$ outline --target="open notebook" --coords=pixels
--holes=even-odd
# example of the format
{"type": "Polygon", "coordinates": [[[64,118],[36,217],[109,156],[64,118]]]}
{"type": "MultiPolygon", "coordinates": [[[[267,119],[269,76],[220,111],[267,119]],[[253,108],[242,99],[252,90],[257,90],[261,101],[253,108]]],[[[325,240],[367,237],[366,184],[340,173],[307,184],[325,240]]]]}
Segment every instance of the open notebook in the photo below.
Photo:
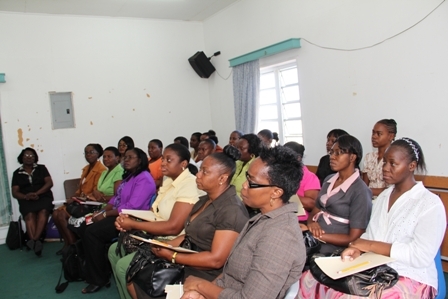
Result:
{"type": "Polygon", "coordinates": [[[157,240],[151,239],[147,239],[131,234],[130,235],[130,236],[138,240],[145,242],[162,247],[170,249],[174,251],[185,253],[197,253],[197,251],[192,250],[181,247],[175,247],[171,245],[157,240]]]}
{"type": "Polygon", "coordinates": [[[181,284],[177,284],[179,285],[166,285],[165,290],[165,291],[167,294],[166,299],[180,299],[183,294],[183,285],[181,284]]]}
{"type": "Polygon", "coordinates": [[[302,216],[306,215],[306,213],[300,200],[296,193],[294,195],[290,197],[289,202],[292,202],[297,203],[298,207],[297,217],[298,216],[302,216]]]}
{"type": "Polygon", "coordinates": [[[394,259],[386,256],[369,252],[363,254],[359,257],[351,261],[343,261],[340,256],[330,257],[324,257],[316,258],[315,261],[316,263],[324,273],[333,279],[337,279],[361,272],[365,270],[370,269],[377,266],[389,263],[394,261],[394,259]]]}
{"type": "Polygon", "coordinates": [[[147,221],[157,221],[164,220],[159,217],[157,217],[152,211],[148,210],[136,210],[126,209],[122,209],[122,212],[123,214],[127,214],[136,218],[147,221]]]}

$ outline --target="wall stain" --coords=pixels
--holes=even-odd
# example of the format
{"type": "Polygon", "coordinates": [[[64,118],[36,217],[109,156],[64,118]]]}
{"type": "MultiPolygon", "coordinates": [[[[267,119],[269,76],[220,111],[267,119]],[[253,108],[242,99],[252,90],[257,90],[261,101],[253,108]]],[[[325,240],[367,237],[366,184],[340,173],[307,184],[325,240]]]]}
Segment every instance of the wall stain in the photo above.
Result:
{"type": "Polygon", "coordinates": [[[23,143],[23,132],[21,128],[20,127],[17,131],[18,135],[18,144],[23,147],[24,146],[23,143]]]}
{"type": "Polygon", "coordinates": [[[40,152],[43,152],[45,150],[41,149],[40,152]]]}
{"type": "Polygon", "coordinates": [[[150,98],[150,94],[147,93],[146,95],[149,99],[150,98]]]}
{"type": "Polygon", "coordinates": [[[91,98],[93,97],[88,97],[89,100],[93,99],[91,98]]]}
{"type": "Polygon", "coordinates": [[[90,125],[93,125],[93,123],[94,122],[90,121],[90,125]]]}
{"type": "Polygon", "coordinates": [[[29,141],[31,139],[27,138],[26,137],[26,141],[29,141]]]}
{"type": "Polygon", "coordinates": [[[30,144],[30,147],[33,148],[34,148],[34,144],[30,144]]]}
{"type": "Polygon", "coordinates": [[[135,111],[135,108],[133,108],[133,111],[135,111]]]}

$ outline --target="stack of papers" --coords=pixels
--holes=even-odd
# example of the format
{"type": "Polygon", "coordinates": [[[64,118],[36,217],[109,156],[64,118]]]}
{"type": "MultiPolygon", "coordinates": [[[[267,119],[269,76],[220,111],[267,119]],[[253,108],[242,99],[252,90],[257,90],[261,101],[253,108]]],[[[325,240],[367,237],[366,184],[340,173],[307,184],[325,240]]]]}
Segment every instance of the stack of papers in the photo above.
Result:
{"type": "Polygon", "coordinates": [[[197,253],[197,251],[192,250],[181,247],[175,247],[167,243],[162,242],[157,240],[151,239],[147,239],[131,234],[130,235],[130,236],[138,240],[145,242],[162,247],[170,249],[174,251],[185,253],[197,253]]]}
{"type": "Polygon", "coordinates": [[[153,211],[147,210],[136,210],[126,209],[122,209],[122,213],[125,214],[127,214],[131,216],[142,220],[149,221],[157,221],[164,220],[161,218],[156,216],[153,211]]]}

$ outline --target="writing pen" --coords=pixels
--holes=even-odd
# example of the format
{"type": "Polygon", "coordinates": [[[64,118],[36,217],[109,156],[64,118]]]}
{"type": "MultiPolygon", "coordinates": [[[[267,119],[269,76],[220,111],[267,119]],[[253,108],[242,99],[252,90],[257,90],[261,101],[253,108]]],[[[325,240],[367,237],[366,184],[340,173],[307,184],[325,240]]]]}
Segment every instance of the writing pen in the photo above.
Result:
{"type": "Polygon", "coordinates": [[[342,273],[354,270],[361,267],[369,264],[370,262],[371,261],[366,261],[361,263],[360,263],[346,268],[341,270],[336,273],[341,274],[342,274],[342,273]]]}
{"type": "Polygon", "coordinates": [[[92,217],[94,218],[97,217],[97,216],[102,214],[107,211],[103,210],[102,210],[100,211],[92,217]]]}

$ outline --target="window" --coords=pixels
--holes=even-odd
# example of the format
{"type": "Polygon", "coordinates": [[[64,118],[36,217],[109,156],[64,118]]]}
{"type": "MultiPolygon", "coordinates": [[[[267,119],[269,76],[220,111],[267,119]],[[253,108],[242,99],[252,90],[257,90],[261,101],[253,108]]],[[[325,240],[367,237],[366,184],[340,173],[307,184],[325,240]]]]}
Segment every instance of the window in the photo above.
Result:
{"type": "Polygon", "coordinates": [[[279,142],[283,144],[290,141],[294,141],[303,144],[302,124],[297,65],[295,60],[284,63],[260,68],[260,94],[258,111],[257,132],[263,129],[268,129],[273,132],[277,132],[279,136],[279,142]]]}

